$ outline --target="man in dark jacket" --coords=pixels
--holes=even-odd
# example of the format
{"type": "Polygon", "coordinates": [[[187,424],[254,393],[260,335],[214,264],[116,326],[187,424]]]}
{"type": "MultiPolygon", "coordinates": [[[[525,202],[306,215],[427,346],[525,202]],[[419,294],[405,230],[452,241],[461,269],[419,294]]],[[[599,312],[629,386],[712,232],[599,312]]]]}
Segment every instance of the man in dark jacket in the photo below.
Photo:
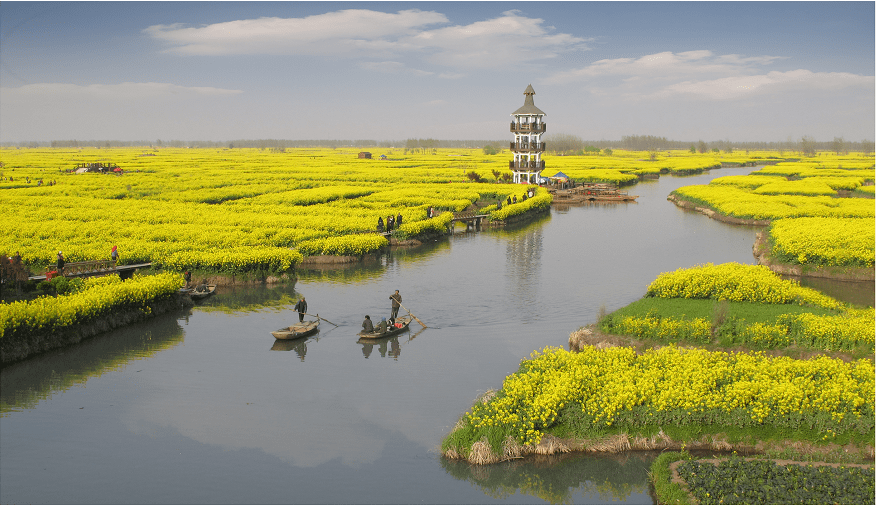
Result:
{"type": "Polygon", "coordinates": [[[374,331],[372,320],[371,320],[369,315],[366,315],[364,320],[362,324],[363,332],[365,332],[369,333],[374,331]]]}
{"type": "Polygon", "coordinates": [[[299,322],[303,322],[303,318],[307,310],[307,304],[304,297],[301,297],[294,307],[294,310],[299,313],[299,322]]]}
{"type": "Polygon", "coordinates": [[[402,301],[402,297],[397,289],[394,294],[389,297],[392,301],[391,319],[396,320],[398,312],[402,301]]]}

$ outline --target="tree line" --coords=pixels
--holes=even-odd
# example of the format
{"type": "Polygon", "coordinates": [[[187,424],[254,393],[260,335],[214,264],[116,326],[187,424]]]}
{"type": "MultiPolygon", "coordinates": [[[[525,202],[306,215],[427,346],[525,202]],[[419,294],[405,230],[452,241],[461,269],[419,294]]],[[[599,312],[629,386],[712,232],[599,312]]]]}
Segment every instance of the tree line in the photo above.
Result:
{"type": "MultiPolygon", "coordinates": [[[[728,140],[671,140],[664,137],[649,135],[636,135],[622,136],[620,140],[585,140],[578,136],[564,133],[553,133],[545,137],[548,153],[569,155],[608,154],[605,150],[618,149],[641,151],[688,150],[696,152],[731,152],[735,150],[760,150],[796,152],[811,155],[819,151],[831,151],[841,154],[852,152],[861,152],[869,155],[875,151],[873,140],[852,141],[839,137],[826,141],[819,141],[810,136],[804,136],[796,140],[790,138],[777,142],[755,141],[735,142],[728,140]]],[[[112,140],[65,140],[4,142],[0,143],[4,147],[32,148],[45,147],[71,148],[92,147],[106,148],[117,147],[228,148],[253,148],[279,150],[290,148],[333,148],[356,147],[402,148],[412,152],[426,152],[438,148],[467,148],[484,149],[484,153],[495,154],[507,148],[509,140],[452,140],[428,138],[409,138],[404,140],[342,139],[322,139],[302,140],[280,139],[243,139],[223,141],[145,140],[132,141],[112,140]]]]}

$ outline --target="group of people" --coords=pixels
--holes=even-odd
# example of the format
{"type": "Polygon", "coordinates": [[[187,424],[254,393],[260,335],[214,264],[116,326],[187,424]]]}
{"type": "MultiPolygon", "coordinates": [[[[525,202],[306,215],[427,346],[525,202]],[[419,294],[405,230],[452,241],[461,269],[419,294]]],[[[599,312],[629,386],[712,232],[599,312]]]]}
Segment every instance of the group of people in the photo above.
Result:
{"type": "Polygon", "coordinates": [[[366,315],[362,325],[363,333],[385,333],[391,326],[395,325],[395,321],[397,317],[398,311],[401,306],[402,298],[398,289],[390,296],[391,304],[391,314],[389,320],[383,317],[376,327],[375,327],[369,315],[366,315]]]}
{"type": "MultiPolygon", "coordinates": [[[[522,195],[521,202],[525,202],[528,198],[532,198],[534,195],[532,188],[522,195]]],[[[507,205],[516,204],[518,200],[516,195],[512,196],[508,196],[506,201],[507,205]]]]}
{"type": "Polygon", "coordinates": [[[387,231],[385,232],[390,232],[402,224],[402,215],[400,214],[396,217],[390,216],[389,215],[384,225],[384,221],[382,217],[378,217],[377,231],[380,232],[387,231]]]}

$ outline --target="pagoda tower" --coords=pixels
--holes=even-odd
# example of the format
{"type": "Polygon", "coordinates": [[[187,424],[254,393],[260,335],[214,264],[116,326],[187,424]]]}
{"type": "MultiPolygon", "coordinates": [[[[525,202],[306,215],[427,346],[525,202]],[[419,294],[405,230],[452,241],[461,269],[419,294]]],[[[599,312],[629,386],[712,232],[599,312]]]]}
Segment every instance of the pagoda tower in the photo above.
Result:
{"type": "Polygon", "coordinates": [[[510,149],[514,154],[514,159],[510,163],[509,167],[513,172],[513,183],[537,183],[541,172],[545,167],[541,157],[546,145],[541,141],[541,136],[546,132],[546,125],[543,119],[546,114],[535,106],[533,98],[535,92],[530,83],[524,92],[525,98],[523,106],[511,114],[513,118],[509,129],[514,136],[514,140],[510,145],[510,149]]]}

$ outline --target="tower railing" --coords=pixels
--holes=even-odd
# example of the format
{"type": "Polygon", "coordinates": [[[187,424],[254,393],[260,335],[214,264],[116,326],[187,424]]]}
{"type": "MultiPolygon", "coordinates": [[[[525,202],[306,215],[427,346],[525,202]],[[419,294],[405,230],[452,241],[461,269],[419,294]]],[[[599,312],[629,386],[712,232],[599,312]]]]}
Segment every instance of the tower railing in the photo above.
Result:
{"type": "Polygon", "coordinates": [[[545,166],[545,161],[516,161],[509,161],[509,169],[514,170],[544,170],[545,166]]]}
{"type": "Polygon", "coordinates": [[[542,122],[538,123],[520,123],[512,121],[510,124],[510,131],[513,133],[522,133],[526,132],[537,133],[544,133],[546,130],[546,123],[542,122]]]}
{"type": "Polygon", "coordinates": [[[528,151],[541,152],[546,149],[546,143],[528,142],[511,142],[509,148],[514,151],[528,151]]]}

